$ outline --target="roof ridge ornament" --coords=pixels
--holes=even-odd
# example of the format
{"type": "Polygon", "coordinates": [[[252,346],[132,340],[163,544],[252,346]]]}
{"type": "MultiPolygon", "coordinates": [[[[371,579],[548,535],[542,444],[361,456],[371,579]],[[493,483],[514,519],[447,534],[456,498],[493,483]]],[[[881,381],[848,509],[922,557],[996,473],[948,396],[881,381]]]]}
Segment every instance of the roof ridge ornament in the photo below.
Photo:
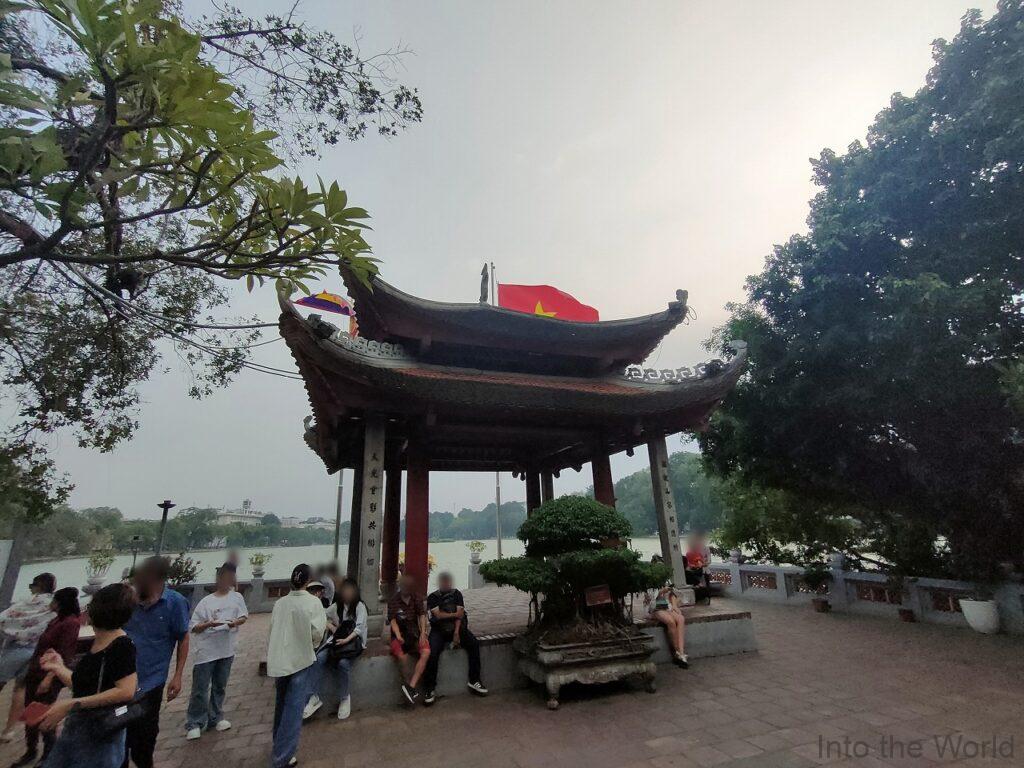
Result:
{"type": "Polygon", "coordinates": [[[717,358],[696,365],[692,367],[682,366],[675,369],[654,369],[635,365],[626,367],[622,374],[623,378],[632,381],[661,384],[677,384],[702,379],[707,379],[720,376],[736,364],[737,357],[743,359],[747,346],[746,342],[739,340],[728,341],[725,346],[734,353],[734,357],[727,361],[717,358]]]}

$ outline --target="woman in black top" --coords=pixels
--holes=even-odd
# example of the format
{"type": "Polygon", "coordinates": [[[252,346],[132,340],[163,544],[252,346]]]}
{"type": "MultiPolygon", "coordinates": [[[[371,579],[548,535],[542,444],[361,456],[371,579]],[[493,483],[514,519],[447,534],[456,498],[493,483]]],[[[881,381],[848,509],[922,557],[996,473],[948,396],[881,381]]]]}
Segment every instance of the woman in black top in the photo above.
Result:
{"type": "Polygon", "coordinates": [[[65,727],[42,768],[120,768],[125,757],[125,733],[123,729],[111,735],[102,735],[92,724],[89,711],[127,704],[135,696],[137,685],[134,644],[122,629],[131,617],[135,604],[134,591],[124,583],[106,586],[95,594],[88,608],[90,622],[95,631],[95,638],[88,654],[81,659],[73,673],[64,663],[59,654],[50,651],[41,659],[41,666],[71,688],[73,698],[57,701],[39,724],[43,730],[53,730],[66,717],[65,727]]]}

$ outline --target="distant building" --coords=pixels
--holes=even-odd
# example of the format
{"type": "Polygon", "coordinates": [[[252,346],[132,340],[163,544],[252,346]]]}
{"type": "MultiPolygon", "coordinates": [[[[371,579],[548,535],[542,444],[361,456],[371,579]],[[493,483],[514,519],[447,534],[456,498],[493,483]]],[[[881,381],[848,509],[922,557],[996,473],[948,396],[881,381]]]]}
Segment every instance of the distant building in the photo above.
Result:
{"type": "Polygon", "coordinates": [[[257,525],[261,524],[263,518],[266,513],[255,509],[252,505],[251,499],[244,499],[241,509],[229,509],[223,508],[217,515],[217,524],[224,524],[239,523],[245,525],[257,525]]]}
{"type": "Polygon", "coordinates": [[[301,526],[301,522],[299,517],[294,516],[288,516],[279,518],[282,527],[290,528],[299,527],[301,526]]]}
{"type": "Polygon", "coordinates": [[[306,519],[300,523],[301,527],[311,528],[334,529],[335,522],[319,516],[315,516],[306,519]]]}

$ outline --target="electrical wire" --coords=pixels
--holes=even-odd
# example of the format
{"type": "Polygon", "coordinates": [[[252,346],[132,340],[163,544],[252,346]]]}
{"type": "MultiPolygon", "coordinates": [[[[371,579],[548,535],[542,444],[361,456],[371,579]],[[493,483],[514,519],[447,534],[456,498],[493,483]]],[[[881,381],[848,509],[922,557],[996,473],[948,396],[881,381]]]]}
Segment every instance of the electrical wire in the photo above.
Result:
{"type": "MultiPolygon", "coordinates": [[[[184,321],[144,309],[135,305],[121,296],[100,285],[83,273],[73,264],[64,265],[96,291],[114,301],[121,306],[127,306],[137,312],[151,317],[156,320],[187,326],[198,329],[221,330],[240,330],[277,327],[278,323],[234,324],[201,324],[184,321]]],[[[51,266],[57,268],[56,264],[51,261],[51,266]]]]}
{"type": "MultiPolygon", "coordinates": [[[[72,284],[97,298],[105,295],[115,300],[120,313],[130,322],[140,322],[157,329],[163,334],[212,356],[222,359],[230,357],[222,350],[244,348],[248,347],[221,348],[206,346],[150,319],[146,315],[160,316],[133,306],[115,294],[97,285],[72,266],[68,265],[71,270],[83,280],[85,284],[76,281],[59,267],[52,265],[59,274],[72,284]],[[135,313],[134,318],[131,313],[135,313]]],[[[292,371],[243,360],[241,366],[259,372],[300,381],[304,379],[292,371]]]]}

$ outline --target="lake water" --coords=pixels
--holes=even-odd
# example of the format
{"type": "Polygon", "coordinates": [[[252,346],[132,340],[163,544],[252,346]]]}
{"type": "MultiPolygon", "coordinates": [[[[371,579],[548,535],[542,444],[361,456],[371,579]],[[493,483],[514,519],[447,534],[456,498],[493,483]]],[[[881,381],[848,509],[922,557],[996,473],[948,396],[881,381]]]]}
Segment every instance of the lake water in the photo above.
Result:
{"type": "MultiPolygon", "coordinates": [[[[272,554],[272,558],[265,567],[267,579],[287,579],[295,565],[304,562],[314,566],[330,561],[333,550],[333,545],[317,545],[302,547],[278,547],[242,549],[238,578],[244,581],[252,578],[248,557],[256,551],[272,554]]],[[[22,566],[14,597],[28,596],[28,584],[39,572],[51,572],[56,576],[58,587],[73,586],[80,587],[86,583],[86,558],[70,558],[61,560],[27,563],[22,566]]],[[[457,585],[466,586],[470,553],[466,541],[430,542],[429,552],[437,562],[428,586],[434,587],[437,573],[446,570],[452,572],[457,585]]],[[[215,568],[225,561],[227,549],[188,553],[201,567],[196,581],[205,582],[213,581],[215,568]]],[[[658,537],[641,537],[632,539],[632,546],[648,558],[661,550],[658,537]]],[[[106,584],[119,578],[123,571],[131,566],[132,555],[117,555],[107,575],[106,584]]],[[[517,539],[502,539],[502,556],[517,556],[524,553],[524,544],[517,539]]],[[[494,559],[497,553],[495,540],[488,540],[486,549],[482,554],[482,560],[494,559]]],[[[346,562],[347,547],[343,545],[340,554],[342,564],[346,562]]],[[[140,553],[139,558],[145,557],[147,553],[140,553]]]]}

